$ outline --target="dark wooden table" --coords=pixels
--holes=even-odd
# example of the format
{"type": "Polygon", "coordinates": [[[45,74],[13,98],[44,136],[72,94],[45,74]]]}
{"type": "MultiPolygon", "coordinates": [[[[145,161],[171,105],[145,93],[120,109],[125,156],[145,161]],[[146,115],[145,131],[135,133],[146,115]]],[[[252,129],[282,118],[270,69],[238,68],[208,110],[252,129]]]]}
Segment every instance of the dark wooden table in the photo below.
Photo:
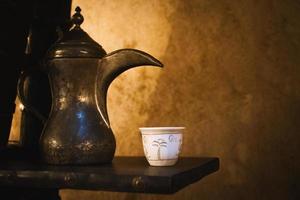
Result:
{"type": "Polygon", "coordinates": [[[113,164],[84,166],[59,166],[47,165],[40,162],[36,158],[18,150],[12,149],[0,152],[0,183],[1,193],[9,195],[8,199],[59,199],[58,192],[59,189],[73,189],[100,190],[124,192],[170,194],[174,193],[183,188],[218,170],[219,168],[219,158],[181,157],[176,165],[169,167],[150,167],[144,157],[115,157],[112,163],[113,164]]]}

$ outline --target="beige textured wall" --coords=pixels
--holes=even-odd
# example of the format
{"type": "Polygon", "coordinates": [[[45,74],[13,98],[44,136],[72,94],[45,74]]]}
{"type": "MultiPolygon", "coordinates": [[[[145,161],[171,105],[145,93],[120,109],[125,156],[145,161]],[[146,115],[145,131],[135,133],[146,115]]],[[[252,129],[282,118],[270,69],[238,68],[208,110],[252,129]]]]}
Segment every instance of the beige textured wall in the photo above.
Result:
{"type": "Polygon", "coordinates": [[[61,191],[62,200],[93,199],[189,199],[300,199],[299,174],[300,164],[299,160],[300,102],[300,2],[292,0],[266,0],[262,1],[244,0],[111,0],[73,0],[73,7],[80,5],[85,18],[83,28],[109,52],[121,48],[135,48],[146,51],[161,60],[166,65],[163,70],[156,68],[136,68],[125,73],[115,80],[109,89],[108,102],[110,120],[117,140],[117,155],[143,155],[138,126],[186,126],[182,156],[218,156],[221,160],[221,169],[215,173],[173,195],[154,195],[66,190],[61,191]]]}

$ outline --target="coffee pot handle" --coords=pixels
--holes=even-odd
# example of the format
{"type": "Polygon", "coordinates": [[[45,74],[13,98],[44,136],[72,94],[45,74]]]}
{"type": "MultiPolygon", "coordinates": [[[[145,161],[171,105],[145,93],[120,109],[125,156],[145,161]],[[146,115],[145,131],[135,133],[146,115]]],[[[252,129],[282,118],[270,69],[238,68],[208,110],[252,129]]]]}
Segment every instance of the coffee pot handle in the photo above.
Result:
{"type": "Polygon", "coordinates": [[[17,92],[18,97],[20,101],[23,105],[25,109],[26,109],[36,117],[44,124],[46,121],[46,117],[45,117],[35,108],[28,102],[27,101],[24,93],[24,86],[26,79],[30,74],[32,72],[28,71],[23,71],[20,76],[18,81],[17,92]]]}

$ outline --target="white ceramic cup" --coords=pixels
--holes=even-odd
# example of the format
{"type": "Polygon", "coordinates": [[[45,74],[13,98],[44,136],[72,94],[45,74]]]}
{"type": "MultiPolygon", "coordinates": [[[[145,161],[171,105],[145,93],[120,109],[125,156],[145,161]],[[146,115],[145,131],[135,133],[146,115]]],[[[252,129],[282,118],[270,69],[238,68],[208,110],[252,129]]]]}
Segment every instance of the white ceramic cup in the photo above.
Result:
{"type": "Polygon", "coordinates": [[[139,127],[141,133],[145,157],[151,166],[172,166],[177,162],[181,149],[183,137],[183,131],[186,127],[139,127]]]}

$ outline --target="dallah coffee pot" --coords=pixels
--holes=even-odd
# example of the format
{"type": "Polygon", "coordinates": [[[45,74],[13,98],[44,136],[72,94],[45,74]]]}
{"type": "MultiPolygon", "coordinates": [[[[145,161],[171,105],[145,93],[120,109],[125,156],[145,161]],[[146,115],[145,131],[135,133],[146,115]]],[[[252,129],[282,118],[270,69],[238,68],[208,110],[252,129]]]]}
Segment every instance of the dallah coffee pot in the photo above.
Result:
{"type": "MultiPolygon", "coordinates": [[[[107,54],[104,49],[84,32],[80,26],[83,21],[83,17],[80,13],[81,9],[77,6],[76,11],[72,18],[73,27],[60,39],[50,48],[46,55],[45,62],[45,69],[48,74],[52,95],[52,107],[48,118],[45,123],[42,135],[40,139],[40,147],[42,159],[46,162],[52,164],[86,164],[109,163],[113,159],[116,146],[115,138],[111,129],[107,111],[106,98],[109,85],[117,76],[126,70],[135,67],[143,65],[149,65],[162,67],[162,64],[156,59],[147,53],[133,49],[123,49],[107,54]]],[[[35,109],[22,100],[22,90],[19,95],[25,107],[38,115],[42,118],[35,109]]]]}

